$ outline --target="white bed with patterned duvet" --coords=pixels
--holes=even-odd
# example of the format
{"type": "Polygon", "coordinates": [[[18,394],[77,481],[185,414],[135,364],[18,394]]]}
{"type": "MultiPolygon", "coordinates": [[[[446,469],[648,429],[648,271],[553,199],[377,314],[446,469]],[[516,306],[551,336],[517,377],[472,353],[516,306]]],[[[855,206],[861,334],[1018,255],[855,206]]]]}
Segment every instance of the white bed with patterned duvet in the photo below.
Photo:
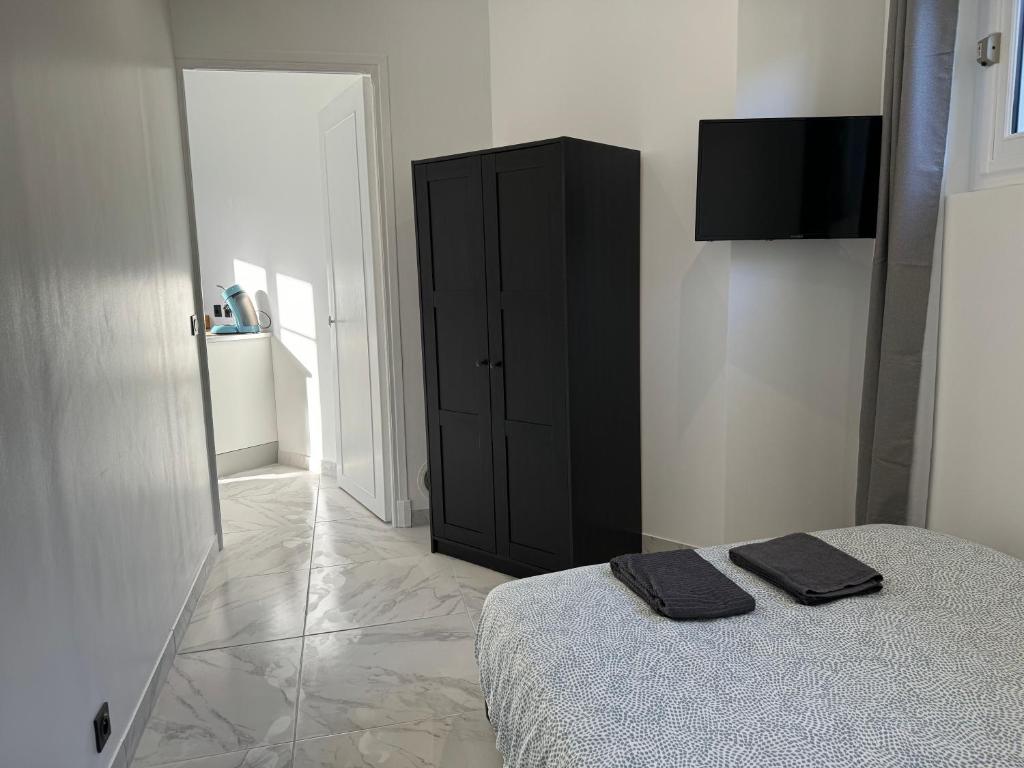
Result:
{"type": "Polygon", "coordinates": [[[490,593],[483,610],[476,644],[481,681],[497,743],[508,768],[581,768],[700,767],[813,768],[962,766],[1024,768],[1024,562],[968,541],[917,528],[875,525],[814,534],[879,570],[885,578],[883,591],[810,608],[728,561],[728,546],[703,548],[700,553],[752,595],[758,604],[752,614],[710,621],[676,622],[658,616],[613,577],[607,565],[585,567],[505,584],[490,593]]]}

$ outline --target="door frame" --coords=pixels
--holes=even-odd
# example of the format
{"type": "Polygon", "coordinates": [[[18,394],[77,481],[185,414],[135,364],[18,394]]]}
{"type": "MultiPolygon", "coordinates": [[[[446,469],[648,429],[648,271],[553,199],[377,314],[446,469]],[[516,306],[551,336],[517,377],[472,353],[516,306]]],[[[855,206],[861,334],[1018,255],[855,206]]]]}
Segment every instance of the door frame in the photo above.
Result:
{"type": "MultiPolygon", "coordinates": [[[[253,58],[208,58],[176,57],[175,64],[190,233],[191,261],[195,311],[200,318],[203,313],[200,265],[183,72],[190,70],[293,72],[368,75],[370,80],[373,114],[376,130],[373,138],[375,169],[378,181],[375,195],[380,224],[375,260],[378,325],[378,356],[380,368],[385,495],[393,527],[409,527],[412,523],[412,506],[408,488],[407,451],[397,243],[397,226],[395,212],[395,178],[393,161],[387,57],[370,55],[310,55],[276,52],[253,58]]],[[[199,334],[198,354],[201,368],[201,383],[207,434],[207,445],[215,528],[222,547],[222,533],[205,335],[199,334]]]]}

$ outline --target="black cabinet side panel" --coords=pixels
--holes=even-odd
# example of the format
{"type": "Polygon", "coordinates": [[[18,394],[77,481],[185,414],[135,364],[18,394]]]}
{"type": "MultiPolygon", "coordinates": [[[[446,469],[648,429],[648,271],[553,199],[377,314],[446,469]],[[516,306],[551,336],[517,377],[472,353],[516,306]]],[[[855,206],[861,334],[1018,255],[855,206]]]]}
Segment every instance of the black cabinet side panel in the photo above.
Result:
{"type": "Polygon", "coordinates": [[[568,280],[570,428],[571,436],[574,564],[604,562],[618,553],[640,551],[641,511],[640,326],[640,152],[567,139],[566,146],[566,236],[568,280]]]}

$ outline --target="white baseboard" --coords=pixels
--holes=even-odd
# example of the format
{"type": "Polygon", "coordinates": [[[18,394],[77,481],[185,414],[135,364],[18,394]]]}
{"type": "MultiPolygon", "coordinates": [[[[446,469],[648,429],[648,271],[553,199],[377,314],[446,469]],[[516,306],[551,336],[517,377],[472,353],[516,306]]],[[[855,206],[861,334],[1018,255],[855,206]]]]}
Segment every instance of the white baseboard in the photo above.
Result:
{"type": "Polygon", "coordinates": [[[411,510],[411,518],[413,526],[424,525],[428,525],[430,521],[430,510],[429,506],[414,506],[411,510]]]}
{"type": "Polygon", "coordinates": [[[218,553],[217,541],[215,537],[211,542],[205,557],[197,571],[187,596],[166,639],[163,647],[123,736],[110,763],[110,768],[128,768],[131,764],[155,703],[174,661],[177,651],[205,585],[210,571],[218,553]]]}
{"type": "Polygon", "coordinates": [[[395,523],[396,527],[409,527],[413,525],[412,504],[410,499],[399,499],[396,503],[396,519],[395,523]]]}
{"type": "Polygon", "coordinates": [[[332,478],[335,478],[337,473],[337,467],[336,462],[327,460],[321,460],[320,472],[322,475],[326,475],[332,478]]]}
{"type": "Polygon", "coordinates": [[[218,454],[216,457],[218,478],[241,472],[254,469],[278,462],[278,442],[264,444],[218,454]]]}
{"type": "Polygon", "coordinates": [[[279,448],[277,456],[277,463],[305,470],[310,470],[310,457],[306,455],[295,452],[280,450],[279,448]]]}

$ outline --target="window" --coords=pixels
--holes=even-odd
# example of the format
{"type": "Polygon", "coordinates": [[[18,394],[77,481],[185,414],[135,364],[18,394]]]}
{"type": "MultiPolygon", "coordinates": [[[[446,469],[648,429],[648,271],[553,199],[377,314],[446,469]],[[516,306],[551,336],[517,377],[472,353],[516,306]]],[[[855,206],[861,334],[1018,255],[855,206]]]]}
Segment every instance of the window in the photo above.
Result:
{"type": "Polygon", "coordinates": [[[1015,53],[1012,63],[1013,68],[1011,88],[1013,97],[1012,116],[1012,134],[1024,133],[1024,103],[1021,98],[1022,83],[1024,70],[1024,13],[1021,8],[1022,3],[1018,2],[1016,25],[1014,32],[1015,53]]]}
{"type": "Polygon", "coordinates": [[[979,4],[976,40],[995,32],[1001,33],[1001,48],[999,62],[991,67],[976,67],[974,134],[974,161],[973,186],[977,188],[1024,182],[1024,99],[1022,95],[1024,51],[1024,0],[982,0],[979,4]]]}

